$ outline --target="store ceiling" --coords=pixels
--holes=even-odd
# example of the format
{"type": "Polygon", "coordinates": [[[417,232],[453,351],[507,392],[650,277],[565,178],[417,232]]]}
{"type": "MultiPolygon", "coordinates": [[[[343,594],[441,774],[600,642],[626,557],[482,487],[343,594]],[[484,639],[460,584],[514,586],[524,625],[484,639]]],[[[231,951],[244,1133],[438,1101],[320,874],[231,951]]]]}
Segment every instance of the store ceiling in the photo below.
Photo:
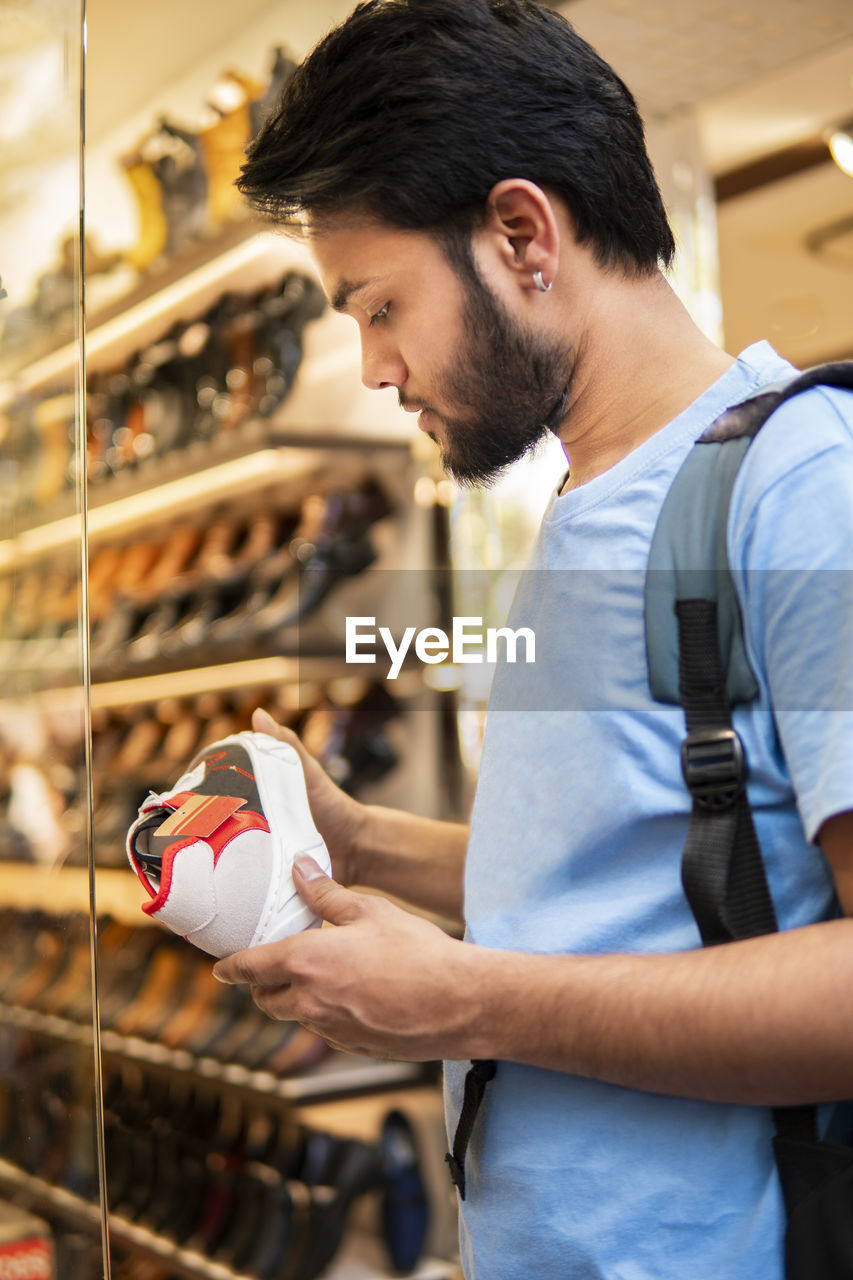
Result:
{"type": "MultiPolygon", "coordinates": [[[[846,0],[653,0],[572,0],[557,7],[620,73],[637,97],[644,114],[663,117],[710,101],[788,68],[853,37],[853,4],[846,0]]],[[[794,115],[804,104],[781,104],[787,117],[794,115]]]]}
{"type": "Polygon", "coordinates": [[[720,272],[726,345],[733,353],[764,336],[798,365],[853,354],[853,180],[834,165],[822,137],[827,129],[853,119],[853,3],[849,0],[693,0],[576,0],[558,7],[627,80],[646,118],[696,111],[705,157],[722,193],[741,191],[718,204],[720,272]]]}
{"type": "MultiPolygon", "coordinates": [[[[853,45],[853,3],[849,0],[572,0],[556,5],[620,72],[636,95],[644,114],[661,117],[702,105],[706,116],[714,169],[800,136],[836,115],[845,94],[847,109],[853,114],[853,65],[838,46],[853,45]],[[799,65],[807,72],[795,96],[778,92],[778,80],[799,65]],[[839,63],[838,74],[826,74],[818,55],[834,53],[839,63]],[[727,110],[727,96],[743,97],[750,116],[727,110]],[[817,58],[821,74],[810,74],[808,68],[817,58]]],[[[94,143],[181,77],[191,65],[230,48],[239,33],[254,19],[289,7],[278,0],[147,0],[143,6],[122,0],[88,0],[87,134],[94,143]]],[[[349,11],[352,0],[303,0],[316,38],[349,11]]],[[[282,19],[280,37],[285,44],[293,38],[282,19]]]]}

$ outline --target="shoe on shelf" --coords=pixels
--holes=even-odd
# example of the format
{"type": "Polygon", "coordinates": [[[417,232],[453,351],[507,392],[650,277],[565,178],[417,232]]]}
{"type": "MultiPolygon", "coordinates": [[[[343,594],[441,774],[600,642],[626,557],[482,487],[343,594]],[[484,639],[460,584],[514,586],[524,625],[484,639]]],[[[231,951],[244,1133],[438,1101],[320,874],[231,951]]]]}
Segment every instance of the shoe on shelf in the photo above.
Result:
{"type": "Polygon", "coordinates": [[[207,953],[220,957],[251,946],[282,939],[321,922],[296,894],[291,874],[294,855],[306,851],[331,875],[330,857],[311,816],[298,752],[271,736],[247,731],[231,735],[202,749],[170,792],[148,795],[129,831],[126,845],[129,861],[149,897],[142,910],[207,953]]]}
{"type": "Polygon", "coordinates": [[[429,1224],[429,1204],[414,1130],[408,1117],[402,1110],[392,1109],[384,1118],[379,1145],[382,1157],[383,1175],[383,1193],[381,1211],[382,1235],[395,1270],[401,1274],[412,1271],[422,1256],[429,1224]]]}

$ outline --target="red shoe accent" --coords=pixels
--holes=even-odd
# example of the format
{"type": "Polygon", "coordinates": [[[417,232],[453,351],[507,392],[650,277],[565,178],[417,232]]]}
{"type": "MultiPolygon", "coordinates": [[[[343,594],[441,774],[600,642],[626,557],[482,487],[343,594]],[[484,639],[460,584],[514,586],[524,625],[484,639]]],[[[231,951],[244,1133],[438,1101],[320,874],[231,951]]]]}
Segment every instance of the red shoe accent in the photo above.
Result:
{"type": "Polygon", "coordinates": [[[137,875],[152,896],[152,901],[142,905],[141,909],[145,913],[151,915],[164,906],[168,899],[171,888],[172,871],[174,860],[178,852],[182,849],[196,843],[195,837],[187,837],[169,848],[163,856],[159,888],[156,892],[141,871],[137,871],[137,875]]]}
{"type": "Polygon", "coordinates": [[[213,850],[215,867],[221,854],[231,841],[239,835],[250,830],[258,830],[269,833],[270,829],[267,821],[263,816],[252,811],[246,811],[229,818],[218,827],[216,831],[207,838],[207,842],[213,850]]]}
{"type": "Polygon", "coordinates": [[[175,811],[157,830],[157,836],[174,836],[189,835],[205,840],[248,801],[242,798],[224,795],[208,796],[185,792],[173,795],[166,804],[175,811]]]}
{"type": "Polygon", "coordinates": [[[224,849],[238,836],[250,830],[270,831],[268,822],[262,815],[249,810],[242,813],[235,812],[247,801],[236,797],[207,797],[185,792],[172,797],[169,803],[179,802],[179,806],[157,831],[158,837],[164,834],[182,838],[169,845],[163,853],[159,888],[156,892],[140,871],[137,875],[152,898],[151,902],[142,905],[143,912],[150,915],[162,908],[169,898],[174,860],[182,849],[199,841],[206,843],[212,849],[214,869],[224,849]],[[216,818],[216,826],[211,825],[216,818]]]}
{"type": "Polygon", "coordinates": [[[255,778],[252,774],[236,765],[217,765],[212,768],[205,771],[205,777],[210,773],[216,771],[231,771],[236,772],[249,779],[253,783],[257,782],[255,778]]]}

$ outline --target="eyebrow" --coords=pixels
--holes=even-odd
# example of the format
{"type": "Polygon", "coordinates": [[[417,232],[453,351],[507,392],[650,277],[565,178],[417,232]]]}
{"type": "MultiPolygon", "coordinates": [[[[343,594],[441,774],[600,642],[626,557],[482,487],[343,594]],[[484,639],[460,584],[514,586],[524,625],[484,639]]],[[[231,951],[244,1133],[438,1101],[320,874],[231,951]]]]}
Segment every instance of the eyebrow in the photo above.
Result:
{"type": "Polygon", "coordinates": [[[336,311],[341,312],[346,310],[353,295],[370,286],[381,281],[387,277],[373,277],[355,281],[345,279],[341,281],[331,300],[331,306],[336,311]]]}

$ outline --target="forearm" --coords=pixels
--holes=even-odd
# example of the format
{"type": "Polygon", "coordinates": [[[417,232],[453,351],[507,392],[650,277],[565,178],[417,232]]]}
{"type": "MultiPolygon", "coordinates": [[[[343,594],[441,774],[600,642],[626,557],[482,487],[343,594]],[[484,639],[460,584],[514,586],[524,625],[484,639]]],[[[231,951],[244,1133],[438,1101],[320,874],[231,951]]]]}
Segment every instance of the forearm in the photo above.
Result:
{"type": "Polygon", "coordinates": [[[380,806],[365,806],[358,837],[350,863],[350,881],[354,884],[379,890],[449,920],[462,920],[464,867],[469,831],[467,825],[440,821],[380,806]]]}
{"type": "Polygon", "coordinates": [[[846,919],[724,946],[670,955],[542,956],[468,948],[466,969],[471,1034],[462,1036],[463,1057],[493,1057],[558,1070],[638,1089],[712,1100],[768,1106],[837,1099],[853,1092],[853,920],[846,919]]]}

